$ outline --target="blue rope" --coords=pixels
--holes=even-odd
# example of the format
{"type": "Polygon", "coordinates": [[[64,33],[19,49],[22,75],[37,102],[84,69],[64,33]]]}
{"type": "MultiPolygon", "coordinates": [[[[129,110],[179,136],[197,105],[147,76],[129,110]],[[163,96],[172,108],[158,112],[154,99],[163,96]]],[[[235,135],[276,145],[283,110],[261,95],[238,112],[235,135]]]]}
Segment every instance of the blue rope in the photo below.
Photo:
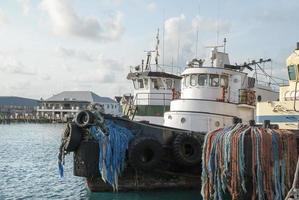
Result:
{"type": "Polygon", "coordinates": [[[59,161],[58,164],[59,174],[60,178],[63,178],[64,176],[64,168],[62,162],[59,161]]]}
{"type": "Polygon", "coordinates": [[[105,120],[105,124],[108,130],[109,134],[105,135],[99,127],[93,126],[90,128],[90,132],[93,137],[98,141],[99,145],[99,170],[101,174],[102,180],[112,186],[114,190],[118,190],[118,178],[120,174],[123,170],[125,166],[126,151],[128,148],[129,141],[133,138],[132,132],[127,129],[116,124],[109,120],[105,120]]]}

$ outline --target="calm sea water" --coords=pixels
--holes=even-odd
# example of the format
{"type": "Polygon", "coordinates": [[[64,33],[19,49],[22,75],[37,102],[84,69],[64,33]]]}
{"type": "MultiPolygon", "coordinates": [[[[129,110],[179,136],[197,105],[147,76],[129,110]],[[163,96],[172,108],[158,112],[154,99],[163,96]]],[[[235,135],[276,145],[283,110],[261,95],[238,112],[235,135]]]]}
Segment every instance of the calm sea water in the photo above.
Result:
{"type": "Polygon", "coordinates": [[[196,191],[148,192],[112,193],[91,193],[87,188],[84,179],[72,175],[72,156],[66,156],[65,178],[60,180],[57,167],[57,156],[61,133],[64,127],[62,124],[14,124],[12,125],[0,125],[0,200],[5,199],[90,199],[113,200],[161,200],[165,199],[170,200],[186,200],[201,199],[200,193],[196,191]]]}

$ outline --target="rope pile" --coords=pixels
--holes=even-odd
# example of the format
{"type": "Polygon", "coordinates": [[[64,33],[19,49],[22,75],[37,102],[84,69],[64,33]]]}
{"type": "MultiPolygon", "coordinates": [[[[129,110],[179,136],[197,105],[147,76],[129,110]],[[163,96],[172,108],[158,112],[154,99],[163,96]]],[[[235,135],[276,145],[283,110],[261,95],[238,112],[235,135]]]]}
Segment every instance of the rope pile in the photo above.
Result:
{"type": "Polygon", "coordinates": [[[216,130],[206,135],[202,155],[202,195],[204,199],[215,199],[220,200],[229,198],[234,200],[247,198],[263,200],[266,199],[283,199],[286,195],[288,190],[291,188],[297,160],[297,145],[295,136],[292,132],[285,130],[266,129],[239,124],[229,127],[216,130]]]}
{"type": "Polygon", "coordinates": [[[99,168],[102,180],[112,186],[114,190],[118,190],[118,178],[125,166],[126,151],[128,147],[129,142],[133,137],[132,133],[129,130],[114,123],[110,120],[105,120],[105,125],[108,130],[108,134],[103,132],[98,126],[90,126],[90,134],[98,141],[99,145],[99,168]]]}

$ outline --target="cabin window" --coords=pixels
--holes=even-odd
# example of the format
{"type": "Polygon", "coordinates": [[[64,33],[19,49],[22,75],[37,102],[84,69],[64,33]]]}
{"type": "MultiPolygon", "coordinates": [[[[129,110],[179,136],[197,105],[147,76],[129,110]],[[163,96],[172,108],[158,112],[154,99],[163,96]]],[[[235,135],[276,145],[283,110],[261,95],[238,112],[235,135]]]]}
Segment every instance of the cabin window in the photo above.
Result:
{"type": "Polygon", "coordinates": [[[208,78],[207,74],[199,74],[198,79],[198,84],[201,86],[206,86],[207,84],[208,78]]]}
{"type": "Polygon", "coordinates": [[[151,79],[152,83],[152,88],[157,89],[163,89],[164,88],[162,83],[161,79],[157,78],[153,78],[151,79]]]}
{"type": "Polygon", "coordinates": [[[210,86],[213,87],[218,87],[219,85],[219,75],[215,74],[210,74],[210,86]]]}
{"type": "Polygon", "coordinates": [[[165,83],[166,82],[167,89],[172,89],[172,80],[170,79],[166,79],[165,83]]]}
{"type": "Polygon", "coordinates": [[[196,74],[192,74],[190,80],[190,85],[192,86],[196,86],[197,84],[198,77],[197,79],[198,75],[196,74]]]}
{"type": "Polygon", "coordinates": [[[296,73],[295,66],[294,65],[290,65],[289,67],[288,65],[288,70],[289,80],[296,80],[296,73]]]}
{"type": "Polygon", "coordinates": [[[190,75],[187,75],[186,78],[186,82],[185,80],[186,87],[190,86],[190,75]]]}
{"type": "Polygon", "coordinates": [[[147,89],[148,89],[148,79],[144,79],[144,88],[147,89]]]}
{"type": "Polygon", "coordinates": [[[139,79],[137,80],[138,82],[138,86],[140,89],[144,88],[144,84],[143,79],[139,79]]]}
{"type": "Polygon", "coordinates": [[[138,84],[136,79],[134,79],[133,82],[134,87],[137,91],[139,89],[138,84]]]}
{"type": "Polygon", "coordinates": [[[228,86],[228,76],[225,75],[221,75],[220,78],[220,86],[221,86],[225,88],[229,87],[228,86]]]}

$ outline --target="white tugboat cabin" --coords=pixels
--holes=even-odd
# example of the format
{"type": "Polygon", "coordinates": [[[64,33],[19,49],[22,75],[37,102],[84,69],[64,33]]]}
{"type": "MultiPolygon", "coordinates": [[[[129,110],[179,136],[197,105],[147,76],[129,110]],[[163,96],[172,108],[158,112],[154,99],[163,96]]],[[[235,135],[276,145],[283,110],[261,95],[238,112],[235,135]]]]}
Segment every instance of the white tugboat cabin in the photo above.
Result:
{"type": "Polygon", "coordinates": [[[181,85],[181,97],[172,101],[170,107],[170,111],[164,114],[164,125],[170,127],[194,131],[207,132],[226,126],[233,124],[236,120],[246,122],[254,119],[255,111],[255,105],[257,100],[276,100],[278,97],[278,93],[272,90],[270,86],[266,87],[259,86],[256,82],[255,78],[250,77],[242,71],[246,68],[252,70],[250,65],[268,61],[262,60],[241,66],[230,65],[228,53],[218,51],[219,46],[215,46],[212,51],[211,62],[210,66],[204,66],[204,60],[193,59],[187,66],[181,75],[182,76],[181,85]]]}
{"type": "Polygon", "coordinates": [[[158,59],[159,55],[158,49],[159,41],[159,32],[158,30],[156,49],[153,51],[147,51],[146,61],[142,60],[141,64],[135,67],[131,67],[130,72],[127,77],[128,80],[132,80],[134,87],[132,102],[128,102],[124,107],[124,114],[136,121],[144,121],[155,124],[162,125],[163,121],[164,112],[169,111],[170,105],[171,100],[177,95],[179,95],[181,77],[172,73],[165,72],[167,67],[159,65],[158,59]],[[155,62],[156,63],[152,64],[152,53],[155,53],[155,62]]]}

